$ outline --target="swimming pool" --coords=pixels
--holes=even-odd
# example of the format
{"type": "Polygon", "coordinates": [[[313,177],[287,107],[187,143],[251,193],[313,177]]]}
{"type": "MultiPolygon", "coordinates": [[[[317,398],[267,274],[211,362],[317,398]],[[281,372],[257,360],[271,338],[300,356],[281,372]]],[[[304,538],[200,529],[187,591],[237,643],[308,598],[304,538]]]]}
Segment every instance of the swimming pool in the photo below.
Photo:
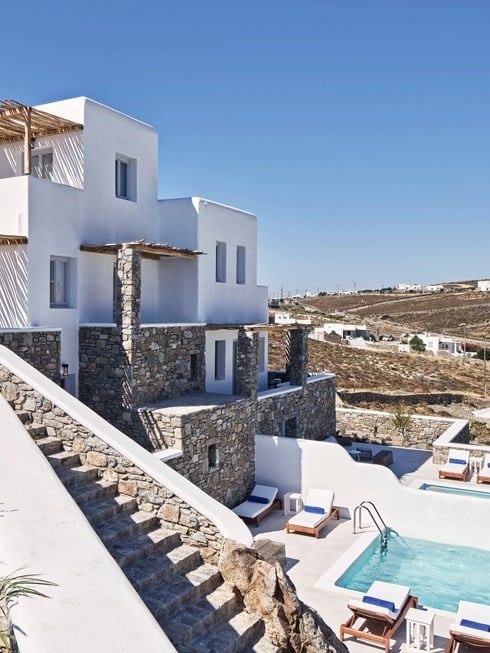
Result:
{"type": "Polygon", "coordinates": [[[436,492],[455,495],[470,496],[474,498],[490,499],[490,492],[481,491],[462,487],[458,487],[448,486],[436,484],[427,483],[423,483],[419,488],[421,490],[436,492]]]}
{"type": "Polygon", "coordinates": [[[490,585],[488,581],[490,565],[490,552],[474,548],[442,544],[414,538],[403,538],[391,532],[387,551],[382,553],[380,549],[380,538],[375,539],[335,583],[339,587],[366,592],[375,580],[397,583],[410,586],[412,592],[423,606],[456,613],[459,600],[467,600],[479,603],[490,604],[490,585]]]}

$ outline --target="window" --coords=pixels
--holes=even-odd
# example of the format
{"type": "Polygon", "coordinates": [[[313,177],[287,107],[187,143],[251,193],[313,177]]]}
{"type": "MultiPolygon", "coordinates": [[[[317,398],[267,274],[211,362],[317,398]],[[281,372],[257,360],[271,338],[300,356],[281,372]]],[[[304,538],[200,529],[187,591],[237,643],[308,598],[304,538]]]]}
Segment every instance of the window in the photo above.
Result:
{"type": "Polygon", "coordinates": [[[218,241],[216,243],[216,282],[226,283],[226,243],[218,241]]]}
{"type": "Polygon", "coordinates": [[[226,340],[215,340],[215,380],[225,380],[225,371],[226,367],[225,363],[226,345],[226,340]]]}
{"type": "Polygon", "coordinates": [[[246,248],[243,246],[237,246],[236,257],[236,284],[246,284],[246,248]]]}
{"type": "Polygon", "coordinates": [[[219,452],[218,448],[216,444],[210,444],[208,447],[208,469],[217,469],[219,466],[219,452]]]}
{"type": "Polygon", "coordinates": [[[297,438],[297,417],[293,416],[285,420],[280,423],[280,436],[282,437],[297,438]]]}
{"type": "Polygon", "coordinates": [[[136,160],[117,155],[115,161],[115,193],[116,197],[136,201],[136,160]]]}
{"type": "Polygon", "coordinates": [[[265,337],[259,337],[258,346],[258,369],[259,373],[265,372],[265,337]]]}
{"type": "MultiPolygon", "coordinates": [[[[53,152],[51,148],[46,150],[33,152],[31,155],[31,171],[32,175],[38,178],[53,181],[53,152]]],[[[21,161],[21,166],[22,172],[24,175],[24,156],[22,152],[21,161]]]]}
{"type": "Polygon", "coordinates": [[[197,381],[198,379],[198,354],[194,353],[190,355],[190,375],[191,381],[197,381]]]}
{"type": "Polygon", "coordinates": [[[69,259],[62,257],[52,256],[50,260],[50,307],[68,307],[69,264],[69,259]]]}

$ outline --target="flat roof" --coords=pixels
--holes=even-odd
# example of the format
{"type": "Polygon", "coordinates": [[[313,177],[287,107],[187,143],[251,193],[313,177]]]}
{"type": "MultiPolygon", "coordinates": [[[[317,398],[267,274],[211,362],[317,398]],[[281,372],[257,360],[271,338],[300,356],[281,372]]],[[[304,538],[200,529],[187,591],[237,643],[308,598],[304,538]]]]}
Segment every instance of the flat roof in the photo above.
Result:
{"type": "Polygon", "coordinates": [[[103,254],[116,255],[119,249],[133,249],[141,252],[143,258],[157,259],[161,257],[172,257],[192,259],[199,255],[203,255],[202,251],[176,247],[166,244],[155,243],[141,240],[121,243],[97,244],[84,244],[80,245],[80,250],[91,253],[99,253],[103,254]]]}
{"type": "Polygon", "coordinates": [[[29,127],[31,138],[36,138],[69,132],[83,130],[83,125],[74,122],[49,113],[28,105],[23,104],[13,100],[0,100],[0,143],[16,142],[21,141],[25,138],[26,131],[29,127]]]}

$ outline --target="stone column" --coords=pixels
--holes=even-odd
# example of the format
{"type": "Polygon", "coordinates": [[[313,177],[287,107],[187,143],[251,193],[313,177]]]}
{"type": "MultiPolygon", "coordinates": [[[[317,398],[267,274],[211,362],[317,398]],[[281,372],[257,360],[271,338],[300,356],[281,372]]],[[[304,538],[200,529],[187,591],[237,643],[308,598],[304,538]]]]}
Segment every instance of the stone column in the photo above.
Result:
{"type": "Polygon", "coordinates": [[[289,331],[290,359],[290,384],[305,387],[308,373],[308,330],[303,328],[296,328],[289,331]]]}
{"type": "Polygon", "coordinates": [[[259,334],[256,332],[249,331],[244,328],[240,328],[238,332],[236,364],[236,394],[257,401],[258,385],[258,364],[259,334]]]}
{"type": "Polygon", "coordinates": [[[113,318],[116,325],[122,329],[124,339],[124,334],[134,329],[139,329],[141,318],[141,253],[134,249],[124,246],[117,251],[116,264],[115,294],[113,308],[113,318]]]}

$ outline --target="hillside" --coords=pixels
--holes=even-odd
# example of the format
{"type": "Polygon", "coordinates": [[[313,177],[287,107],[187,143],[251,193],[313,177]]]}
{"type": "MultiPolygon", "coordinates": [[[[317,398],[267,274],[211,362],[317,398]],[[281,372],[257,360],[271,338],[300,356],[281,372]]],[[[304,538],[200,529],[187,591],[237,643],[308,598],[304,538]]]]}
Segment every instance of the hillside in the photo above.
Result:
{"type": "Polygon", "coordinates": [[[378,329],[382,332],[415,331],[430,331],[478,339],[490,339],[490,294],[476,291],[465,291],[422,295],[410,294],[394,294],[390,295],[368,294],[320,297],[304,300],[305,305],[313,307],[326,315],[336,311],[344,311],[350,319],[366,322],[374,329],[378,329]]]}
{"type": "MultiPolygon", "coordinates": [[[[337,374],[337,388],[345,390],[374,390],[382,392],[454,392],[481,395],[483,386],[483,362],[475,360],[468,360],[464,363],[460,360],[433,357],[429,354],[410,354],[363,350],[344,345],[309,340],[310,357],[309,362],[309,371],[325,371],[337,374]]],[[[284,332],[269,332],[269,368],[274,369],[283,368],[285,364],[284,357],[284,332]]]]}

